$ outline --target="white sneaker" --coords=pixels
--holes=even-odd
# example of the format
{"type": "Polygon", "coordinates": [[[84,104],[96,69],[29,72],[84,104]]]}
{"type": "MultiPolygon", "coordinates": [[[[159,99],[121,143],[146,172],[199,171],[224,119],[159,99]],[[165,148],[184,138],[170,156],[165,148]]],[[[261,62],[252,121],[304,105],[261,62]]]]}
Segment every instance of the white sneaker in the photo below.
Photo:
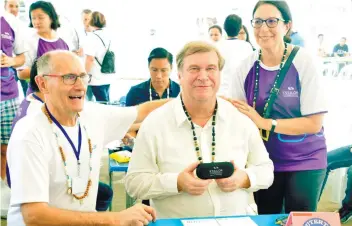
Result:
{"type": "Polygon", "coordinates": [[[10,203],[11,191],[9,187],[7,185],[2,179],[1,182],[1,217],[2,219],[6,219],[10,203]]]}

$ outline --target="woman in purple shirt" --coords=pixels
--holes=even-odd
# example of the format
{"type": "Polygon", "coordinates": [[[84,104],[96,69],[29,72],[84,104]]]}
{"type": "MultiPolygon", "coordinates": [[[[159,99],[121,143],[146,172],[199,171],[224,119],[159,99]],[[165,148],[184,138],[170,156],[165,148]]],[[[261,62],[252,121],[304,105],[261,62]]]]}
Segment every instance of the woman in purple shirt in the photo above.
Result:
{"type": "MultiPolygon", "coordinates": [[[[35,59],[39,58],[41,56],[47,52],[54,50],[69,50],[68,42],[66,42],[61,38],[58,35],[56,31],[60,26],[59,18],[56,12],[54,6],[50,2],[42,1],[38,1],[31,4],[29,11],[29,15],[30,21],[29,27],[34,27],[36,31],[28,40],[28,51],[26,55],[26,62],[25,64],[26,68],[19,73],[19,79],[29,79],[30,75],[30,69],[35,59]]],[[[27,90],[27,95],[33,92],[32,91],[30,86],[28,92],[27,90]]]]}
{"type": "Polygon", "coordinates": [[[231,88],[232,98],[245,101],[235,101],[236,107],[254,121],[259,128],[270,157],[274,164],[274,183],[268,190],[260,190],[254,194],[259,214],[274,214],[281,213],[283,208],[286,213],[293,211],[316,211],[320,191],[325,175],[327,163],[327,150],[322,125],[324,115],[327,111],[326,102],[323,97],[323,88],[319,79],[320,75],[312,57],[303,48],[299,49],[286,73],[279,73],[295,47],[289,43],[288,35],[292,24],[292,18],[290,10],[285,1],[259,1],[253,11],[252,25],[254,29],[254,35],[260,48],[244,61],[234,72],[234,80],[231,88]],[[283,78],[281,85],[279,78],[283,78]]]}

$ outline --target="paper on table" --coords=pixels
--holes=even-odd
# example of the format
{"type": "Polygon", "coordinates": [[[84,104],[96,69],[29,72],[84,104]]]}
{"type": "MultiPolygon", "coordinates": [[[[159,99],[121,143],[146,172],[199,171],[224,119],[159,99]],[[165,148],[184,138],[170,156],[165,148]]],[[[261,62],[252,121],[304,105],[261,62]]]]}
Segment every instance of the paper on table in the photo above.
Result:
{"type": "Polygon", "coordinates": [[[191,220],[181,220],[181,221],[183,225],[184,226],[194,226],[198,225],[211,226],[219,226],[219,224],[218,224],[216,219],[195,219],[191,220]]]}
{"type": "Polygon", "coordinates": [[[241,217],[239,218],[223,218],[217,219],[218,225],[221,226],[244,226],[242,225],[249,226],[258,226],[251,218],[247,217],[241,217]]]}

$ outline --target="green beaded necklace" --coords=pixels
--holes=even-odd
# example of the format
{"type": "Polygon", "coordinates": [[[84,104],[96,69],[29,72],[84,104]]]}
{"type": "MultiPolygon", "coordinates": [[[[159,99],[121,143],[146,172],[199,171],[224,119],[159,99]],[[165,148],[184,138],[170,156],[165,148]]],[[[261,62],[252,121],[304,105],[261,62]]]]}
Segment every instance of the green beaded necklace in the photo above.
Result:
{"type": "MultiPolygon", "coordinates": [[[[193,123],[189,114],[186,109],[183,101],[181,96],[181,101],[183,109],[186,115],[189,122],[190,122],[192,131],[193,133],[193,137],[195,148],[196,154],[197,152],[197,157],[200,163],[203,163],[203,161],[202,157],[200,153],[200,148],[195,130],[195,127],[193,123]]],[[[212,117],[212,154],[211,152],[212,158],[212,162],[216,161],[215,160],[215,148],[216,144],[215,139],[215,133],[216,117],[218,105],[217,100],[216,103],[214,111],[212,117]]]]}

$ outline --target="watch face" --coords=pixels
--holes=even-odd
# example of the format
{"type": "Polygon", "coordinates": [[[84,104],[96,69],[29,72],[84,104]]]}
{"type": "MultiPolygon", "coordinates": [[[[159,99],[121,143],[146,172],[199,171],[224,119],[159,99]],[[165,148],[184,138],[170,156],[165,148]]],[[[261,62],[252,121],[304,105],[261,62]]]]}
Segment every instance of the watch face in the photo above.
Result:
{"type": "Polygon", "coordinates": [[[276,120],[272,120],[272,125],[277,126],[277,121],[276,120]]]}

